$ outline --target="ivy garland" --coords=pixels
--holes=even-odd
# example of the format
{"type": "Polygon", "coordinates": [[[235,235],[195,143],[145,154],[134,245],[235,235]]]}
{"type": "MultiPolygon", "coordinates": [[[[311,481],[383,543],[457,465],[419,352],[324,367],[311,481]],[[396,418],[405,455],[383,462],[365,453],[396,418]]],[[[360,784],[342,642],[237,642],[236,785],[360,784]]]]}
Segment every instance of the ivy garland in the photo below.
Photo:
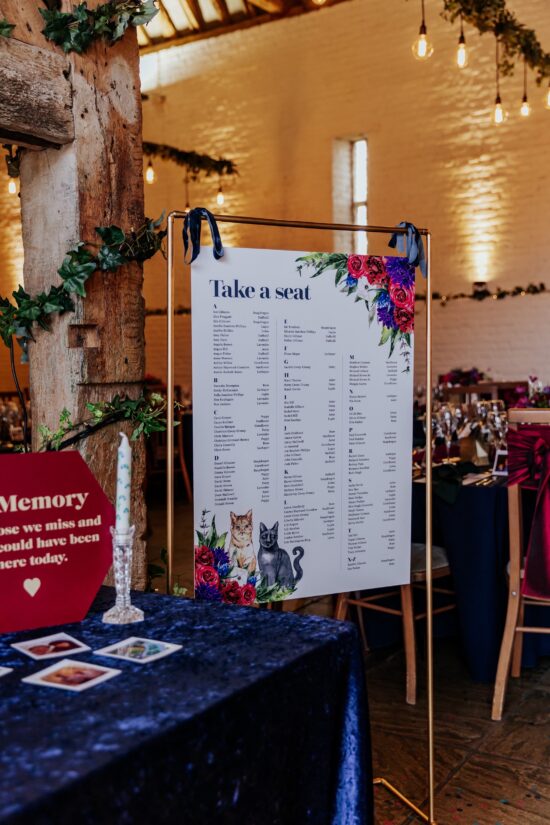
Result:
{"type": "Polygon", "coordinates": [[[155,157],[173,162],[178,165],[186,168],[192,180],[197,180],[201,173],[208,177],[214,174],[220,176],[231,176],[238,175],[237,167],[233,161],[221,158],[217,159],[207,155],[191,151],[180,150],[172,146],[150,142],[143,142],[143,154],[148,157],[155,157]]]}
{"type": "Polygon", "coordinates": [[[73,423],[68,410],[64,408],[60,416],[58,429],[54,431],[44,425],[39,425],[41,440],[40,451],[57,451],[71,447],[107,426],[126,420],[135,426],[130,439],[135,441],[142,435],[149,437],[152,433],[165,431],[167,426],[166,416],[167,400],[158,393],[142,394],[136,399],[131,399],[125,396],[116,395],[109,401],[93,403],[87,403],[86,408],[91,415],[82,422],[73,423]]]}
{"type": "Polygon", "coordinates": [[[481,34],[492,32],[498,39],[501,46],[501,54],[499,68],[503,75],[513,74],[514,61],[520,59],[537,73],[537,83],[550,76],[550,54],[544,51],[534,31],[518,21],[514,13],[507,8],[505,0],[443,0],[444,9],[441,16],[452,22],[459,18],[476,28],[481,34]]]}
{"type": "Polygon", "coordinates": [[[69,12],[60,11],[57,2],[46,2],[47,8],[39,10],[45,22],[43,33],[46,38],[62,48],[65,53],[74,52],[81,54],[87,50],[94,41],[103,38],[110,46],[122,37],[129,26],[146,25],[158,12],[153,0],[115,0],[101,4],[94,9],[89,9],[85,0],[69,12]]]}
{"type": "Polygon", "coordinates": [[[117,226],[97,227],[96,231],[102,240],[97,255],[93,253],[84,242],[78,242],[73,249],[69,250],[58,271],[62,281],[60,285],[51,286],[49,290],[33,297],[21,286],[12,294],[14,302],[0,295],[0,336],[5,345],[11,348],[14,335],[24,346],[29,339],[33,339],[32,329],[34,324],[46,330],[50,329],[50,316],[55,313],[61,314],[75,309],[72,295],[86,297],[85,284],[95,271],[114,272],[121,266],[132,261],[144,262],[161,249],[166,230],[159,229],[164,217],[162,214],[156,221],[148,219],[138,230],[126,233],[117,226]]]}
{"type": "MultiPolygon", "coordinates": [[[[445,306],[449,301],[465,299],[474,300],[480,302],[490,298],[494,300],[501,300],[508,297],[524,297],[527,295],[536,295],[548,293],[544,282],[538,284],[530,283],[525,287],[517,286],[512,289],[508,290],[498,287],[495,293],[486,288],[479,289],[469,294],[463,292],[452,294],[443,294],[437,291],[432,292],[432,299],[440,301],[441,305],[445,306]]],[[[422,301],[426,301],[426,295],[417,293],[416,299],[422,301]]]]}

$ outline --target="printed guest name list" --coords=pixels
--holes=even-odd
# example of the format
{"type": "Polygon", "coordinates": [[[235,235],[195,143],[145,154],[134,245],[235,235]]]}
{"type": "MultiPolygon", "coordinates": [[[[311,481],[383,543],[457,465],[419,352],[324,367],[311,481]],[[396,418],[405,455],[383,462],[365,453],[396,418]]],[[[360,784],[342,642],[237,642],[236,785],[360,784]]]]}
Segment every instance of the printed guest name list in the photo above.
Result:
{"type": "Polygon", "coordinates": [[[253,512],[253,544],[258,553],[260,522],[270,528],[278,522],[278,542],[290,555],[294,547],[304,547],[303,574],[293,598],[400,584],[410,580],[412,377],[398,348],[390,355],[388,346],[380,346],[380,326],[369,323],[364,301],[355,301],[336,287],[333,271],[314,278],[296,262],[306,253],[247,249],[227,249],[223,259],[215,262],[206,248],[192,267],[194,479],[195,525],[198,529],[204,508],[215,515],[219,534],[229,529],[231,513],[253,512]]]}

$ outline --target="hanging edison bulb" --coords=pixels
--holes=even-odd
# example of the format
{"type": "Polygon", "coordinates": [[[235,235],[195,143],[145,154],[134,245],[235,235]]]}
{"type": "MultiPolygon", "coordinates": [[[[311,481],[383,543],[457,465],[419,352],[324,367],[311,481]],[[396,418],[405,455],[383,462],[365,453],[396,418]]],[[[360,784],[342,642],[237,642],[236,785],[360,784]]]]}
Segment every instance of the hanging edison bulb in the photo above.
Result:
{"type": "Polygon", "coordinates": [[[493,121],[495,125],[499,125],[503,123],[505,119],[505,113],[503,109],[500,93],[500,88],[499,83],[500,75],[499,44],[498,37],[496,37],[496,93],[495,104],[493,114],[493,121]]]}
{"type": "Polygon", "coordinates": [[[529,116],[531,111],[530,105],[528,101],[527,90],[527,64],[524,58],[524,78],[522,103],[520,109],[520,115],[525,118],[529,116]]]}
{"type": "Polygon", "coordinates": [[[420,28],[419,35],[413,44],[412,49],[414,57],[419,61],[423,61],[429,59],[433,53],[433,47],[431,43],[427,38],[427,30],[425,24],[423,23],[420,28]]]}
{"type": "Polygon", "coordinates": [[[225,201],[225,197],[222,188],[221,184],[220,186],[217,195],[216,201],[218,206],[223,206],[225,201]]]}
{"type": "Polygon", "coordinates": [[[412,51],[416,60],[423,61],[429,59],[433,53],[433,47],[431,43],[427,38],[427,29],[425,21],[425,11],[424,0],[421,3],[422,16],[419,34],[412,46],[412,51]]]}
{"type": "Polygon", "coordinates": [[[156,174],[153,167],[151,160],[150,160],[147,166],[145,175],[145,179],[148,184],[153,184],[156,180],[156,174]]]}
{"type": "Polygon", "coordinates": [[[185,191],[185,195],[186,199],[185,206],[186,209],[190,209],[190,204],[189,183],[189,176],[187,172],[184,181],[185,191]]]}
{"type": "Polygon", "coordinates": [[[15,195],[17,192],[17,186],[15,180],[11,177],[8,183],[8,193],[11,195],[15,195]]]}
{"type": "Polygon", "coordinates": [[[550,83],[549,81],[549,85],[545,95],[545,107],[550,110],[550,83]]]}
{"type": "Polygon", "coordinates": [[[501,94],[497,94],[495,101],[495,105],[493,115],[493,121],[496,125],[500,125],[504,122],[505,116],[500,95],[501,94]]]}
{"type": "Polygon", "coordinates": [[[466,47],[466,43],[463,28],[463,22],[461,16],[461,27],[456,56],[456,62],[459,69],[465,68],[468,63],[468,55],[466,47]]]}

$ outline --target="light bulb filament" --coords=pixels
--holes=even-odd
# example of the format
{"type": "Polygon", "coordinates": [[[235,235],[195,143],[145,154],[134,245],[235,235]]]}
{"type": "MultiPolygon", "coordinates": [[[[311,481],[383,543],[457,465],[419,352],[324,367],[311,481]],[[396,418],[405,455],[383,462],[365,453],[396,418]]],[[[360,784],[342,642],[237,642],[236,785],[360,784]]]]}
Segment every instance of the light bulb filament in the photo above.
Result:
{"type": "Polygon", "coordinates": [[[457,50],[456,58],[457,66],[461,69],[466,67],[468,62],[468,56],[465,39],[463,32],[461,32],[459,39],[457,50]]]}
{"type": "Polygon", "coordinates": [[[520,109],[520,113],[522,117],[527,117],[530,115],[531,109],[529,102],[528,103],[527,95],[524,95],[520,109]]]}
{"type": "Polygon", "coordinates": [[[148,184],[153,184],[156,179],[156,174],[152,165],[151,161],[149,161],[146,171],[145,175],[145,179],[148,184]]]}
{"type": "Polygon", "coordinates": [[[423,20],[419,30],[418,38],[414,42],[412,48],[413,54],[416,59],[421,61],[426,60],[433,54],[433,47],[427,38],[427,29],[424,21],[423,20]]]}
{"type": "Polygon", "coordinates": [[[421,34],[418,39],[416,49],[418,58],[425,58],[428,50],[428,46],[426,36],[425,34],[421,34]]]}

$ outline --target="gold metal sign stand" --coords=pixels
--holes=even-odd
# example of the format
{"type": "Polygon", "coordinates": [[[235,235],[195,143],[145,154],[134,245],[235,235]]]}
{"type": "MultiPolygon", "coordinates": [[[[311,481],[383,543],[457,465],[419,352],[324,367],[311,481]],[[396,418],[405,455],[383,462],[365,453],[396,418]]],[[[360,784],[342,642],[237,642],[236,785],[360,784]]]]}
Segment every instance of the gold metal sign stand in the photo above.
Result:
{"type": "MultiPolygon", "coordinates": [[[[383,786],[421,819],[431,825],[436,825],[434,810],[434,708],[433,685],[433,607],[432,576],[432,440],[426,437],[426,549],[427,699],[428,753],[428,815],[383,777],[374,778],[374,784],[383,786]]],[[[174,445],[173,438],[174,416],[174,297],[175,285],[174,238],[175,222],[184,219],[188,211],[171,211],[167,219],[167,442],[167,535],[168,581],[171,590],[173,575],[174,541],[174,445]]],[[[237,216],[213,215],[217,223],[226,223],[314,230],[361,232],[377,234],[406,234],[407,229],[397,227],[293,221],[237,216]]],[[[425,349],[426,371],[426,409],[427,435],[431,428],[432,406],[431,388],[432,384],[432,341],[431,234],[427,229],[420,229],[418,233],[426,239],[426,342],[425,349]]]]}

